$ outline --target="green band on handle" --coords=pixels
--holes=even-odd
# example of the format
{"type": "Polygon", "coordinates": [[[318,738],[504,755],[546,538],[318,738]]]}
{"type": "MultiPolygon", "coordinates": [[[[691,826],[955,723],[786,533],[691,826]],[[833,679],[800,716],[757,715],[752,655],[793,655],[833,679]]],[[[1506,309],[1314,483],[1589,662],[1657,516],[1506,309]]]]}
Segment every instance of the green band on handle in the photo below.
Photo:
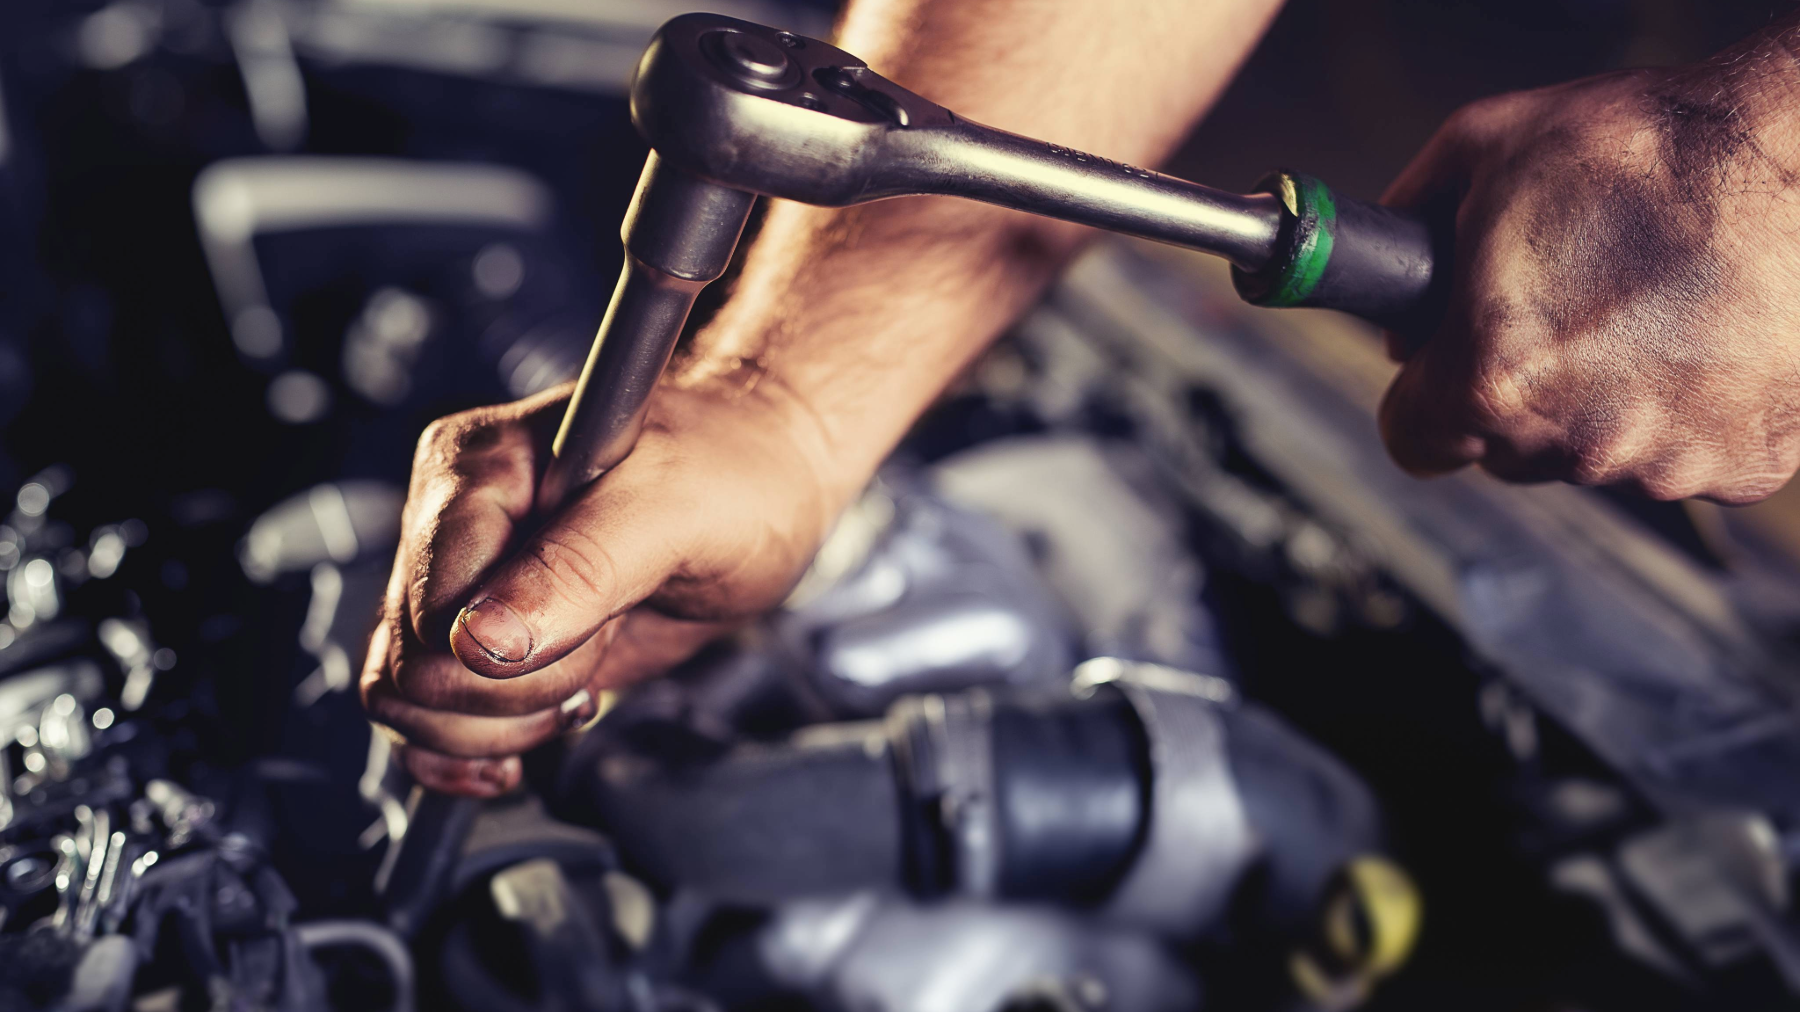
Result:
{"type": "Polygon", "coordinates": [[[1452,225],[1446,210],[1392,209],[1341,195],[1316,178],[1298,172],[1276,171],[1257,181],[1255,192],[1272,195],[1279,206],[1263,212],[1277,216],[1275,237],[1266,255],[1253,271],[1234,264],[1231,277],[1238,294],[1249,304],[1270,307],[1316,307],[1345,311],[1398,333],[1423,334],[1433,330],[1442,317],[1452,225]]]}
{"type": "Polygon", "coordinates": [[[1292,255],[1280,268],[1261,304],[1270,307],[1290,307],[1302,305],[1314,291],[1324,274],[1332,254],[1337,221],[1336,205],[1331,189],[1316,177],[1296,173],[1282,173],[1279,196],[1298,220],[1298,243],[1292,255]]]}

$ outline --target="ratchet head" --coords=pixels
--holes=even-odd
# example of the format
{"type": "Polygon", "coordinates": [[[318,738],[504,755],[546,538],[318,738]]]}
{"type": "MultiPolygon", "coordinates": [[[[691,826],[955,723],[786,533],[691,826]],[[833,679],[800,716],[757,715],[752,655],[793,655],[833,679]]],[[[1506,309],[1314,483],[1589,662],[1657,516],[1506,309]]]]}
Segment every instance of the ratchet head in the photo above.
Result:
{"type": "Polygon", "coordinates": [[[818,40],[719,15],[689,14],[674,18],[661,28],[640,61],[631,96],[631,114],[638,131],[664,159],[702,177],[744,190],[824,206],[843,206],[915,190],[892,178],[889,140],[899,132],[954,124],[954,115],[872,72],[859,58],[818,40]]]}

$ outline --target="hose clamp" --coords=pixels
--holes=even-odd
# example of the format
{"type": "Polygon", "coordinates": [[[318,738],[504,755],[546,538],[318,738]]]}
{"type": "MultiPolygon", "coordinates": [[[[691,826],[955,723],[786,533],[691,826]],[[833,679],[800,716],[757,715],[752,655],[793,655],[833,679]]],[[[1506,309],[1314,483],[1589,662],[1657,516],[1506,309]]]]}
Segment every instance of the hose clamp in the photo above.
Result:
{"type": "Polygon", "coordinates": [[[1229,681],[1161,666],[1102,657],[1079,666],[1073,683],[1077,693],[1110,683],[1126,696],[1145,728],[1153,777],[1148,822],[1139,856],[1106,905],[1107,917],[1179,936],[1216,922],[1261,846],[1251,826],[1231,772],[1226,749],[1226,731],[1220,710],[1236,701],[1229,681]]]}

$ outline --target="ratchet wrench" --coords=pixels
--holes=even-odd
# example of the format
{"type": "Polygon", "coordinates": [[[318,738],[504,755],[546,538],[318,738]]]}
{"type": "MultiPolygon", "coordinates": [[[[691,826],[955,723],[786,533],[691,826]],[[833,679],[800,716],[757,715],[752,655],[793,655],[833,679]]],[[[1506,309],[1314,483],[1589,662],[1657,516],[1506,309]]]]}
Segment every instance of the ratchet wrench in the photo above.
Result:
{"type": "MultiPolygon", "coordinates": [[[[625,265],[562,422],[537,502],[545,513],[625,459],[637,440],[651,395],[701,289],[725,272],[757,195],[837,208],[912,193],[963,197],[1215,254],[1229,260],[1238,294],[1257,306],[1337,308],[1413,336],[1430,329],[1449,273],[1447,237],[1424,217],[1344,197],[1314,177],[1284,170],[1269,174],[1250,195],[1214,189],[1089,153],[976,124],[887,80],[854,56],[822,41],[719,15],[689,14],[672,19],[657,32],[640,62],[630,96],[633,123],[652,148],[622,227],[625,265]]],[[[403,933],[413,932],[448,881],[477,802],[422,792],[386,884],[392,922],[403,933]]]]}

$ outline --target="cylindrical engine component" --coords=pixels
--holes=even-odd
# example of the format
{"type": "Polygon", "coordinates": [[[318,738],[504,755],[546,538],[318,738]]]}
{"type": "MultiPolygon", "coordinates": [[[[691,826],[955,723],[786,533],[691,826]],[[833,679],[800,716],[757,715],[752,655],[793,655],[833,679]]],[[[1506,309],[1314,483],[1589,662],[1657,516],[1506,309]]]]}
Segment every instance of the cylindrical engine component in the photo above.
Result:
{"type": "Polygon", "coordinates": [[[1263,711],[1236,701],[1227,682],[1156,666],[1105,659],[1081,666],[1071,693],[974,691],[903,698],[884,722],[816,726],[779,745],[744,745],[698,759],[659,754],[642,732],[610,737],[604,720],[578,754],[568,782],[574,806],[611,836],[627,864],[653,882],[741,902],[766,903],[872,888],[1075,905],[1170,936],[1192,937],[1239,910],[1262,927],[1298,933],[1308,930],[1333,876],[1351,860],[1380,847],[1377,811],[1368,790],[1334,759],[1263,711]]]}
{"type": "Polygon", "coordinates": [[[901,803],[886,740],[879,723],[849,723],[812,727],[779,746],[745,744],[711,761],[670,761],[638,753],[612,753],[597,759],[578,779],[576,807],[610,835],[635,873],[664,886],[684,885],[740,902],[761,903],[903,881],[901,803]]]}
{"type": "Polygon", "coordinates": [[[1126,698],[1112,691],[1081,698],[1020,694],[1001,696],[975,689],[959,695],[912,697],[898,702],[888,716],[910,833],[908,880],[915,893],[932,894],[949,891],[971,896],[1092,902],[1109,892],[1139,851],[1148,798],[1148,744],[1126,698]]]}

